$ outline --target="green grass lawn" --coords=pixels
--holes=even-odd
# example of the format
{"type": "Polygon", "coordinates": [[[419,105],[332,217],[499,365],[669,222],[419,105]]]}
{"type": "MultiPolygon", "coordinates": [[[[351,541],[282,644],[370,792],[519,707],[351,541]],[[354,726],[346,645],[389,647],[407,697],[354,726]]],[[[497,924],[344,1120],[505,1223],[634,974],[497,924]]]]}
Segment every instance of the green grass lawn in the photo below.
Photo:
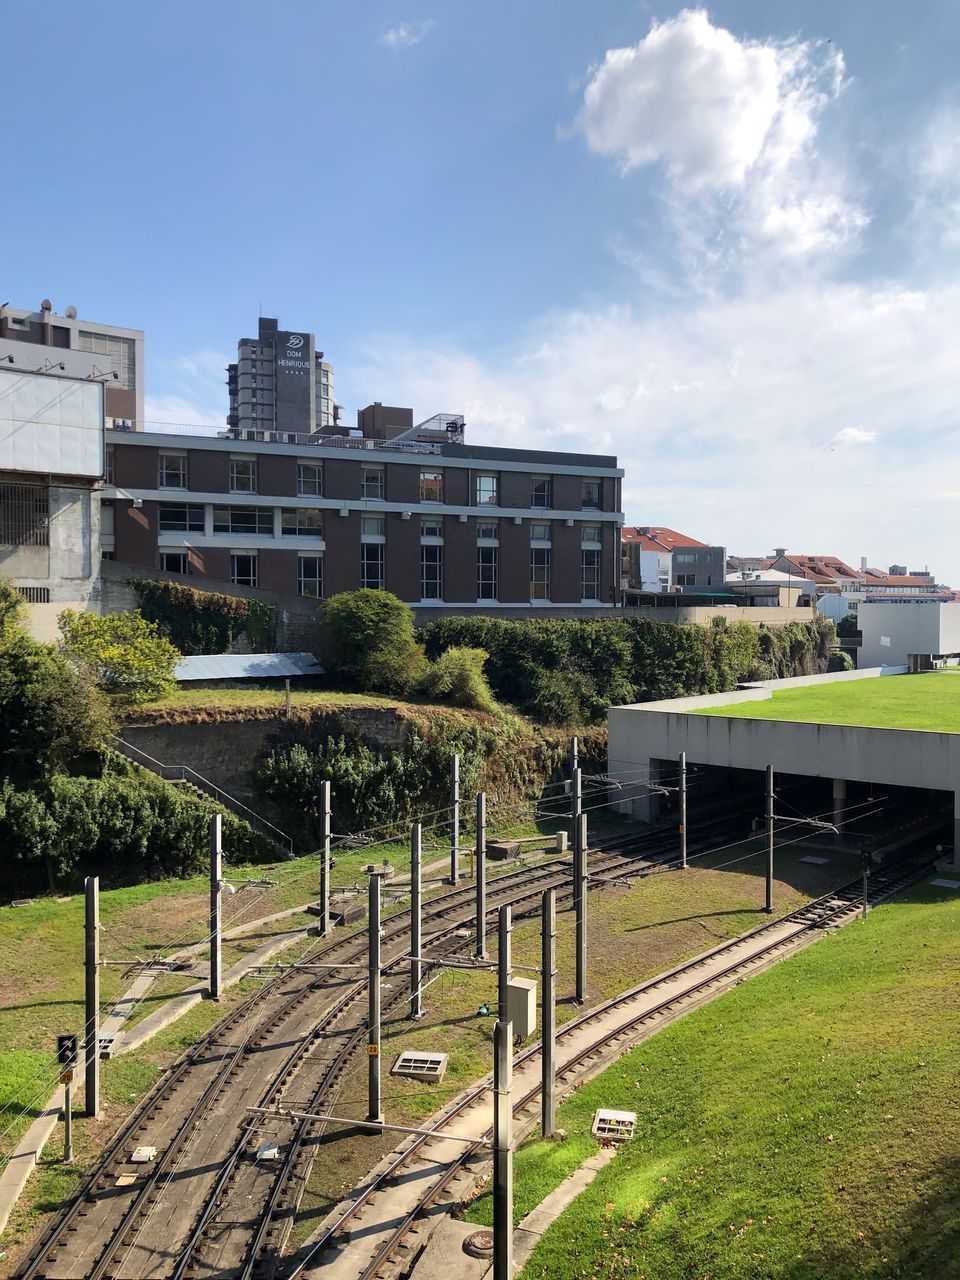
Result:
{"type": "Polygon", "coordinates": [[[751,719],[764,719],[949,732],[960,732],[960,683],[951,672],[933,672],[922,674],[872,678],[826,685],[798,687],[775,692],[769,700],[706,708],[692,713],[751,719]]]}
{"type": "MultiPolygon", "coordinates": [[[[165,713],[223,710],[269,709],[279,713],[284,709],[286,698],[284,690],[273,685],[256,685],[238,688],[191,688],[187,685],[146,706],[128,711],[123,715],[126,720],[163,718],[165,713]]],[[[299,708],[328,707],[332,708],[361,707],[396,708],[399,704],[396,698],[390,697],[322,689],[295,690],[290,695],[291,706],[299,708]]]]}
{"type": "MultiPolygon", "coordinates": [[[[960,1011],[960,897],[928,885],[910,892],[661,1032],[592,1082],[560,1109],[559,1123],[569,1134],[565,1143],[529,1142],[516,1159],[516,1213],[518,1220],[595,1148],[589,1131],[594,1111],[600,1105],[637,1111],[637,1135],[547,1232],[523,1274],[527,1278],[632,1277],[665,1280],[943,1280],[960,1275],[960,1102],[957,1095],[960,1011]]],[[[478,1221],[489,1220],[489,1197],[481,1198],[470,1213],[478,1221]]]]}

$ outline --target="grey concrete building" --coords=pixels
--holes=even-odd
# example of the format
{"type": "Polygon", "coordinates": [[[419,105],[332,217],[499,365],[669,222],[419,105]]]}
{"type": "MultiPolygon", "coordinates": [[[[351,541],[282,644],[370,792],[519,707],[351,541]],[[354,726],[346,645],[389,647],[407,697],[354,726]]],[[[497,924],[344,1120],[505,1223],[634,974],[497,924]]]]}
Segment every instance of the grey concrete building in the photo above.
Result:
{"type": "Polygon", "coordinates": [[[338,414],[334,400],[333,369],[317,349],[314,335],[307,331],[282,331],[276,318],[260,317],[257,338],[240,338],[237,362],[228,366],[229,413],[227,419],[228,427],[241,432],[261,433],[261,438],[276,433],[306,435],[336,427],[338,414]]]}

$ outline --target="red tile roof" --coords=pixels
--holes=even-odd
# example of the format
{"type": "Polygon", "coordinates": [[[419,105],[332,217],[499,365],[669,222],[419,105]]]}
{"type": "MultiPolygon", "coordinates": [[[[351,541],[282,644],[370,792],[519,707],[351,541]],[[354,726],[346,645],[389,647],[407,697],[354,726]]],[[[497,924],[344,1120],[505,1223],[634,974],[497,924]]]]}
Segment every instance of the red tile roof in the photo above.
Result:
{"type": "Polygon", "coordinates": [[[663,526],[640,526],[636,527],[623,527],[621,535],[623,542],[640,543],[641,550],[665,552],[670,552],[677,548],[702,548],[710,545],[663,526]]]}

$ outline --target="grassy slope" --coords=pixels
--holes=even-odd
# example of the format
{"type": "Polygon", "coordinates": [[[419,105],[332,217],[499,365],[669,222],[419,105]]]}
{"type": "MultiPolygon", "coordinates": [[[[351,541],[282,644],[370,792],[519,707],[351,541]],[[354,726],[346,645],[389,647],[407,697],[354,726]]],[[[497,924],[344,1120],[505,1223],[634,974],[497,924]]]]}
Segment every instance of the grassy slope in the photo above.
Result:
{"type": "Polygon", "coordinates": [[[933,673],[888,677],[790,689],[774,693],[770,700],[707,708],[693,713],[752,719],[767,719],[950,732],[960,732],[960,681],[951,673],[933,673]]]}
{"type": "MultiPolygon", "coordinates": [[[[547,1233],[524,1274],[528,1277],[648,1277],[653,1280],[850,1280],[856,1277],[938,1280],[960,1275],[960,1110],[956,1048],[960,1031],[960,898],[927,885],[888,905],[660,1033],[601,1076],[561,1109],[560,1123],[570,1136],[565,1144],[530,1143],[516,1159],[517,1213],[519,1218],[593,1149],[589,1123],[598,1104],[638,1111],[637,1136],[547,1233]]],[[[471,1215],[483,1221],[489,1204],[483,1199],[471,1215]]]]}

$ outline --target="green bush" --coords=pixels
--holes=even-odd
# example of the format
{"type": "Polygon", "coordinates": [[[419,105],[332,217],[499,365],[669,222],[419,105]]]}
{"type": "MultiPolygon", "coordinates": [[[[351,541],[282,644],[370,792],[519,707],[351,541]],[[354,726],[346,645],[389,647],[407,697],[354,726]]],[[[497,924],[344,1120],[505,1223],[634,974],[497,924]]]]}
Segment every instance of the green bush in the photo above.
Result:
{"type": "Polygon", "coordinates": [[[836,625],[836,632],[838,637],[843,638],[855,638],[860,635],[860,631],[857,614],[849,611],[836,625]]]}
{"type": "Polygon", "coordinates": [[[224,654],[241,634],[245,634],[253,652],[272,652],[276,646],[276,610],[272,605],[259,600],[234,597],[215,592],[197,590],[183,584],[166,580],[132,579],[127,584],[135,591],[142,616],[155,623],[182,654],[224,654]]]}
{"type": "Polygon", "coordinates": [[[828,665],[828,672],[837,672],[850,671],[855,669],[855,665],[851,656],[846,652],[842,650],[836,650],[830,654],[828,665]]]}
{"type": "Polygon", "coordinates": [[[0,645],[7,643],[22,631],[25,612],[25,600],[8,579],[0,578],[0,645]]]}
{"type": "Polygon", "coordinates": [[[496,704],[483,670],[487,655],[484,650],[465,647],[452,647],[445,651],[431,664],[423,683],[423,693],[432,700],[450,703],[456,706],[491,712],[495,710],[496,704]]]}
{"type": "Polygon", "coordinates": [[[45,781],[58,772],[75,770],[99,749],[112,723],[104,697],[51,646],[40,644],[21,632],[0,647],[0,775],[26,787],[45,781]]]}
{"type": "Polygon", "coordinates": [[[333,595],[326,601],[321,614],[319,657],[327,673],[361,691],[405,695],[421,684],[428,670],[422,646],[417,643],[412,610],[395,596],[385,591],[362,589],[333,595]]]}
{"type": "MultiPolygon", "coordinates": [[[[0,788],[0,847],[4,848],[10,874],[3,879],[3,895],[13,897],[48,889],[63,891],[80,888],[84,875],[96,874],[111,887],[170,877],[184,877],[202,872],[208,865],[209,817],[219,806],[190,791],[175,788],[122,762],[110,762],[101,777],[54,776],[45,788],[18,790],[6,781],[0,788]]],[[[230,811],[226,811],[222,823],[225,859],[229,862],[274,860],[277,851],[230,811]]]]}
{"type": "Polygon", "coordinates": [[[122,612],[101,616],[90,613],[80,613],[67,609],[58,615],[62,651],[71,663],[105,691],[124,703],[139,704],[158,699],[169,693],[175,687],[174,670],[180,652],[160,632],[157,626],[137,612],[122,612]]]}

